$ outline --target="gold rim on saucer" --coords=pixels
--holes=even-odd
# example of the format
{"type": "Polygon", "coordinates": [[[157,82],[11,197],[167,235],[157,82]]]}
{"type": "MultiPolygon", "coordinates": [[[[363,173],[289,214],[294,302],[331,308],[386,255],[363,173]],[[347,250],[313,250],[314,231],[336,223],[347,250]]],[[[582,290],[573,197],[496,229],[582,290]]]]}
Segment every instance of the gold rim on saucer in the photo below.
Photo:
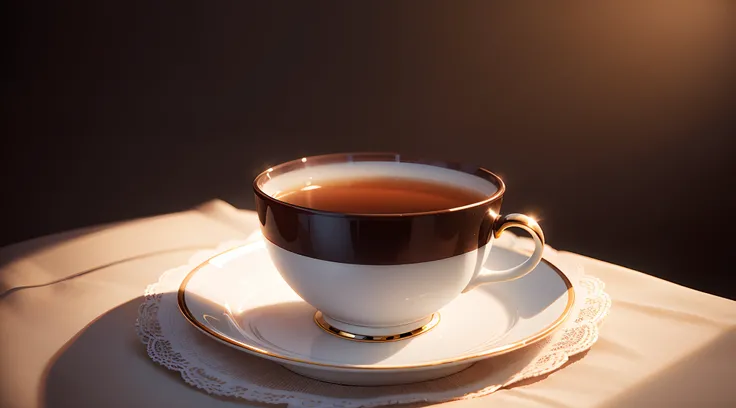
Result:
{"type": "Polygon", "coordinates": [[[564,273],[552,263],[543,258],[539,263],[544,263],[559,275],[567,288],[568,300],[564,310],[556,320],[538,332],[514,343],[486,350],[457,358],[451,358],[425,363],[406,365],[360,365],[323,363],[296,358],[260,348],[225,336],[204,325],[198,321],[186,304],[186,288],[188,283],[197,272],[211,262],[209,261],[228,253],[253,244],[244,244],[221,252],[211,257],[193,269],[183,280],[177,292],[177,301],[179,309],[186,319],[197,329],[219,341],[232,346],[243,349],[251,353],[261,355],[273,360],[326,368],[377,371],[375,370],[400,370],[440,366],[450,364],[457,364],[466,361],[495,356],[507,353],[528,346],[545,338],[554,332],[565,320],[569,316],[575,301],[575,291],[570,281],[564,273]]]}
{"type": "Polygon", "coordinates": [[[327,322],[321,312],[317,311],[314,316],[314,320],[318,327],[330,334],[341,338],[353,341],[373,343],[380,343],[391,342],[413,338],[429,331],[435,327],[440,321],[440,317],[439,313],[434,313],[429,322],[422,326],[413,330],[401,333],[389,335],[365,335],[352,333],[342,330],[331,325],[327,322]]]}

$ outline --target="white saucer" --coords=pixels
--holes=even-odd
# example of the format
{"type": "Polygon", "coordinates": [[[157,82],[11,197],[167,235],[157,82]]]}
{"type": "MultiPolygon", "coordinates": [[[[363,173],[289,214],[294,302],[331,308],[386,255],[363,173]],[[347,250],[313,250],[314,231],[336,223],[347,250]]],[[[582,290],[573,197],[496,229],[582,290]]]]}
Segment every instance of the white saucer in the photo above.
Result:
{"type": "MultiPolygon", "coordinates": [[[[349,385],[384,385],[416,382],[439,378],[461,371],[477,361],[524,347],[550,335],[567,317],[574,303],[574,292],[570,280],[557,268],[544,259],[536,269],[524,277],[514,281],[484,285],[462,295],[439,311],[440,323],[431,330],[414,338],[384,343],[361,343],[337,337],[321,329],[314,321],[315,309],[300,298],[283,280],[272,264],[261,240],[217,255],[191,271],[181,284],[178,294],[179,307],[186,318],[197,328],[214,339],[240,350],[277,362],[292,371],[318,380],[349,385]]],[[[525,260],[527,256],[494,246],[487,266],[494,269],[508,268],[525,260]]]]}

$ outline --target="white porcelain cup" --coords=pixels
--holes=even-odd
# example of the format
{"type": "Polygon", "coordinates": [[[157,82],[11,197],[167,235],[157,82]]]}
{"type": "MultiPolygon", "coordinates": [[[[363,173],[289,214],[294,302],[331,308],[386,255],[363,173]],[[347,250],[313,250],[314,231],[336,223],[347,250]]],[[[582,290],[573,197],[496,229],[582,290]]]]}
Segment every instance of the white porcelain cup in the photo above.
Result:
{"type": "Polygon", "coordinates": [[[395,154],[373,153],[356,153],[306,157],[273,167],[257,176],[253,184],[261,229],[272,260],[284,280],[307,302],[318,310],[317,320],[320,325],[347,338],[359,340],[398,339],[436,322],[436,312],[461,294],[479,285],[519,278],[533,270],[541,259],[544,246],[544,234],[535,220],[522,214],[499,215],[505,187],[501,178],[482,168],[444,162],[415,160],[395,154]],[[303,188],[314,183],[361,178],[388,177],[413,179],[464,187],[482,194],[482,200],[459,207],[421,213],[379,214],[339,213],[294,205],[277,198],[280,192],[303,188]],[[535,250],[525,262],[508,270],[497,271],[484,268],[494,239],[510,226],[528,230],[535,242],[535,250]]]}

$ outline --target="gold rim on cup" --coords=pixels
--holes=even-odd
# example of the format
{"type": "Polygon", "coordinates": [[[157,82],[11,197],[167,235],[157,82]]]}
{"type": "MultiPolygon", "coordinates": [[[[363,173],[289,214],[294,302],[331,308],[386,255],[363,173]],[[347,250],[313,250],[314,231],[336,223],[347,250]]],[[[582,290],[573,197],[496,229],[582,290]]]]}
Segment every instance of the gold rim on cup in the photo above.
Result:
{"type": "Polygon", "coordinates": [[[324,318],[322,312],[317,311],[314,316],[314,320],[318,327],[330,334],[343,339],[354,341],[372,343],[380,343],[391,342],[408,339],[418,336],[427,332],[437,326],[440,321],[440,317],[439,313],[434,313],[429,322],[422,326],[410,331],[388,335],[365,335],[344,331],[329,324],[324,318]]]}

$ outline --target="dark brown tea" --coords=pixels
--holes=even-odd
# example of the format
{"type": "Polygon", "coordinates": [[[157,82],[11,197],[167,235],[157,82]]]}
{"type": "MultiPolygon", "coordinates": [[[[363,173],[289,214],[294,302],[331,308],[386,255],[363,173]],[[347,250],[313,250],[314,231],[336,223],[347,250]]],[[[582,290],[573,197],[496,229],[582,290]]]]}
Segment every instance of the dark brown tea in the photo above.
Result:
{"type": "Polygon", "coordinates": [[[387,214],[415,213],[442,210],[463,206],[484,200],[486,196],[479,192],[463,187],[408,178],[375,177],[377,178],[360,178],[349,180],[338,180],[319,182],[293,190],[279,193],[274,197],[291,204],[326,211],[346,213],[387,214]]]}

